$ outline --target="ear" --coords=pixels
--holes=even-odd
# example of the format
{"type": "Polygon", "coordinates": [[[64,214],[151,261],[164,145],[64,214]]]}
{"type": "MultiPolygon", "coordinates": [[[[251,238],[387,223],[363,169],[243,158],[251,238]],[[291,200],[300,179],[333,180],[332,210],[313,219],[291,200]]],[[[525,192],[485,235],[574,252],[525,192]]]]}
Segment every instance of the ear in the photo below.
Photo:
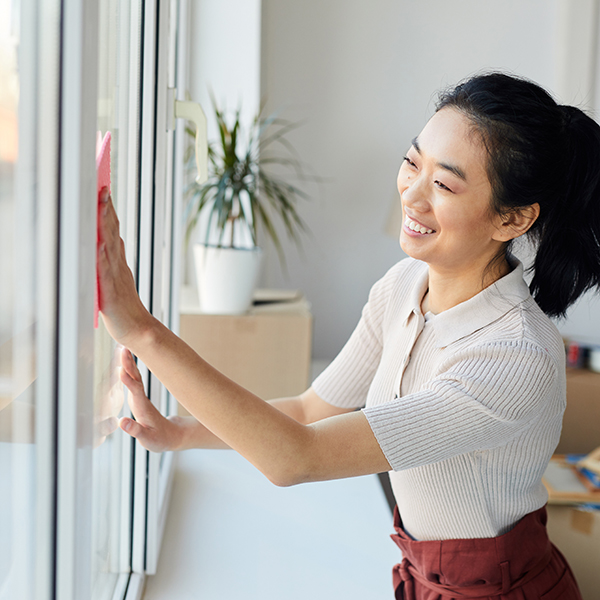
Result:
{"type": "Polygon", "coordinates": [[[492,238],[498,241],[506,242],[516,238],[526,233],[531,227],[539,216],[540,208],[538,203],[533,204],[525,207],[519,208],[511,212],[508,216],[503,218],[492,238]]]}

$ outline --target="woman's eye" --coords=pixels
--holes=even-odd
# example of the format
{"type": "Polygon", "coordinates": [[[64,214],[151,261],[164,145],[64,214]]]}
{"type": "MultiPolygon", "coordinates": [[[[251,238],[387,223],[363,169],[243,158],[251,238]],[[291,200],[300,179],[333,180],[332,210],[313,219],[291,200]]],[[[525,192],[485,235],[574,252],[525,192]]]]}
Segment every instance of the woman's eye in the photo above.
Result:
{"type": "Polygon", "coordinates": [[[406,156],[404,156],[404,161],[409,165],[414,168],[416,168],[416,166],[414,162],[409,158],[406,156]]]}
{"type": "Polygon", "coordinates": [[[452,190],[438,180],[437,179],[434,183],[441,189],[451,192],[452,190]]]}

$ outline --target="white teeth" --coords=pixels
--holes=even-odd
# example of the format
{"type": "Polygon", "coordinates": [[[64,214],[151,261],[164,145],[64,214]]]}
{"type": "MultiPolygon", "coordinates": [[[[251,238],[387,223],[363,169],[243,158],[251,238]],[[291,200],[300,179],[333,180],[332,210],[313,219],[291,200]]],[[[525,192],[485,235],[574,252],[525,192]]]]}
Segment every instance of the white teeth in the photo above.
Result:
{"type": "Polygon", "coordinates": [[[434,230],[425,227],[415,222],[408,217],[406,217],[405,221],[405,225],[410,229],[416,232],[423,234],[430,234],[434,232],[434,230]]]}

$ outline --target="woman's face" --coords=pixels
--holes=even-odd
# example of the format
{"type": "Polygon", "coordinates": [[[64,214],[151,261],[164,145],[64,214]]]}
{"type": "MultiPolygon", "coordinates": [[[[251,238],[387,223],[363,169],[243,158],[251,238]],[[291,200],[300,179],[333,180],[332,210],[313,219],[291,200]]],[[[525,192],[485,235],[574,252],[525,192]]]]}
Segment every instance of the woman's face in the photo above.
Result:
{"type": "Polygon", "coordinates": [[[500,217],[490,215],[491,186],[486,171],[486,151],[480,139],[465,116],[453,108],[444,108],[435,114],[412,144],[400,169],[397,182],[402,201],[404,221],[400,237],[401,248],[410,256],[425,262],[438,271],[457,275],[464,271],[483,270],[500,249],[503,241],[499,236],[500,217]]]}

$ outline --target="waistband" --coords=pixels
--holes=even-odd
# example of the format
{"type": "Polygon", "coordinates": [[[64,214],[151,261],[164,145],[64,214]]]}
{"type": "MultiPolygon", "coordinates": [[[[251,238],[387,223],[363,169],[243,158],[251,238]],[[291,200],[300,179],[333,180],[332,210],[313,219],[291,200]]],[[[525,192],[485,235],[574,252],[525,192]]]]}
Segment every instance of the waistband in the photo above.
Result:
{"type": "Polygon", "coordinates": [[[450,596],[456,598],[475,598],[504,595],[523,586],[541,573],[551,561],[553,549],[546,531],[547,514],[545,506],[525,516],[507,533],[494,538],[489,538],[422,541],[412,539],[404,530],[397,507],[394,512],[394,527],[397,533],[391,536],[402,552],[403,562],[393,567],[394,587],[397,591],[397,597],[411,599],[415,597],[414,587],[416,582],[441,596],[450,596]]]}

